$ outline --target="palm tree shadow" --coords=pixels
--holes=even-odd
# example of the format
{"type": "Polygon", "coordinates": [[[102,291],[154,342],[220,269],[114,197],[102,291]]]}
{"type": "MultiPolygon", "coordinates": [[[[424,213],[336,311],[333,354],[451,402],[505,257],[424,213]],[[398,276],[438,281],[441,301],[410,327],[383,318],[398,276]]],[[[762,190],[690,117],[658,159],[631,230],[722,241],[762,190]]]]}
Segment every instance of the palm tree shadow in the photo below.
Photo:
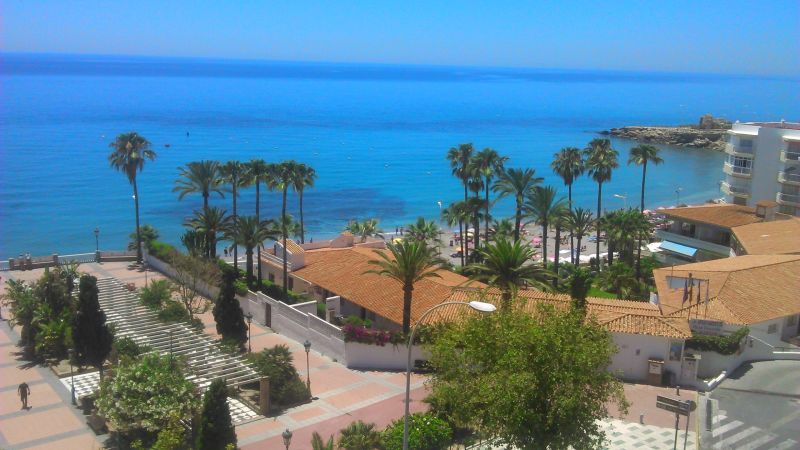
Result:
{"type": "Polygon", "coordinates": [[[25,350],[20,350],[11,354],[14,356],[15,360],[21,363],[17,368],[27,370],[35,367],[39,365],[40,361],[34,358],[31,358],[25,350]]]}

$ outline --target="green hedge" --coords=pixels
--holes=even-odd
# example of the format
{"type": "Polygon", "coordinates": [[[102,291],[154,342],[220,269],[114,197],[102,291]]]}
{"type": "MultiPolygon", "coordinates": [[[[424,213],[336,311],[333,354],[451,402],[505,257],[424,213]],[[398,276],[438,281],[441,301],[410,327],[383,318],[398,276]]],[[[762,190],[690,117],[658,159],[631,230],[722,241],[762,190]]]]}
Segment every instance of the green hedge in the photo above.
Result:
{"type": "Polygon", "coordinates": [[[167,243],[159,241],[153,241],[149,243],[148,252],[155,257],[163,261],[169,262],[173,253],[179,252],[177,248],[167,243]]]}
{"type": "Polygon", "coordinates": [[[731,355],[737,353],[740,349],[742,340],[749,334],[749,327],[744,327],[731,334],[726,336],[720,336],[702,335],[696,334],[685,342],[685,348],[701,351],[712,351],[724,355],[731,355]]]}
{"type": "Polygon", "coordinates": [[[311,300],[306,296],[295,292],[291,290],[288,290],[285,296],[281,286],[267,280],[262,280],[260,291],[270,297],[274,299],[282,301],[287,304],[291,305],[297,303],[305,302],[311,300]]]}

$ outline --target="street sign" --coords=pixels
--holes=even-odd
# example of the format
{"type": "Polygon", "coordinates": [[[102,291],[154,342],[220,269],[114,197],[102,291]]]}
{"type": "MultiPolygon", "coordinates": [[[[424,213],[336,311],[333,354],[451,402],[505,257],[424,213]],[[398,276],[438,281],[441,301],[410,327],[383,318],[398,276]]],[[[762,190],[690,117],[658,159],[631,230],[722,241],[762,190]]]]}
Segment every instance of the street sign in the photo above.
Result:
{"type": "Polygon", "coordinates": [[[683,401],[662,396],[657,396],[657,408],[666,410],[681,415],[687,416],[696,409],[696,402],[689,400],[687,401],[683,401]]]}

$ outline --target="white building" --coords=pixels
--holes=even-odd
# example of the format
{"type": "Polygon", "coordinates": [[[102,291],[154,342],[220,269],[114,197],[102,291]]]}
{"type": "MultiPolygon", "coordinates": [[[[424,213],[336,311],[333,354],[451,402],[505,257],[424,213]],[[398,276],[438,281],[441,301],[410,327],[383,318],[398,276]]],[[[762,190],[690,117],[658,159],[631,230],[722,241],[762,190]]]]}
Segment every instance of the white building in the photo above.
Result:
{"type": "Polygon", "coordinates": [[[765,199],[774,199],[780,206],[780,212],[792,215],[800,215],[800,123],[783,122],[765,122],[735,123],[728,133],[728,143],[725,150],[728,156],[722,169],[726,176],[721,186],[729,203],[754,207],[757,201],[765,199]]]}

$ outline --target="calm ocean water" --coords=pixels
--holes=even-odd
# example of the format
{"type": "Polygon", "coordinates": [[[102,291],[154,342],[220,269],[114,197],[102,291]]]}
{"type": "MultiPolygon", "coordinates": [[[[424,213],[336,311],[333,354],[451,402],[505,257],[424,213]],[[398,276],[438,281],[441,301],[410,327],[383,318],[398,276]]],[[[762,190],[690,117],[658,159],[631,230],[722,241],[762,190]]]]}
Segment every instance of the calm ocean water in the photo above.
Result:
{"type": "MultiPolygon", "coordinates": [[[[599,130],[630,124],[677,124],[695,122],[704,112],[741,120],[799,119],[800,105],[797,80],[682,74],[259,62],[116,57],[3,55],[0,70],[0,259],[23,252],[39,254],[91,251],[94,247],[94,227],[101,227],[100,248],[123,248],[134,221],[130,186],[123,176],[107,167],[108,144],[117,133],[135,130],[150,139],[159,155],[140,175],[141,220],[157,227],[168,241],[177,242],[185,218],[202,203],[200,197],[190,196],[179,202],[171,190],[180,165],[203,158],[277,161],[292,158],[313,165],[319,174],[317,185],[306,194],[306,220],[310,235],[318,238],[336,233],[351,218],[379,217],[386,230],[413,220],[416,216],[439,217],[438,201],[446,203],[458,199],[461,191],[444,158],[448,147],[471,141],[478,149],[489,146],[510,157],[510,165],[533,167],[550,183],[562,185],[548,168],[554,152],[565,145],[583,147],[599,130]]],[[[665,164],[648,171],[648,207],[675,204],[675,188],[683,187],[682,201],[699,202],[720,196],[722,153],[664,147],[665,164]]],[[[638,203],[640,169],[622,165],[604,191],[608,208],[624,206],[613,194],[627,194],[629,205],[638,203]]],[[[574,185],[577,203],[592,206],[596,188],[586,177],[574,185]]],[[[262,215],[278,215],[279,194],[264,194],[262,215]]],[[[240,214],[254,211],[253,190],[243,193],[240,214]]],[[[632,142],[618,140],[613,143],[625,159],[632,142]]],[[[511,203],[501,201],[495,212],[510,215],[511,203]]],[[[214,199],[214,203],[228,205],[229,200],[214,199]]]]}

